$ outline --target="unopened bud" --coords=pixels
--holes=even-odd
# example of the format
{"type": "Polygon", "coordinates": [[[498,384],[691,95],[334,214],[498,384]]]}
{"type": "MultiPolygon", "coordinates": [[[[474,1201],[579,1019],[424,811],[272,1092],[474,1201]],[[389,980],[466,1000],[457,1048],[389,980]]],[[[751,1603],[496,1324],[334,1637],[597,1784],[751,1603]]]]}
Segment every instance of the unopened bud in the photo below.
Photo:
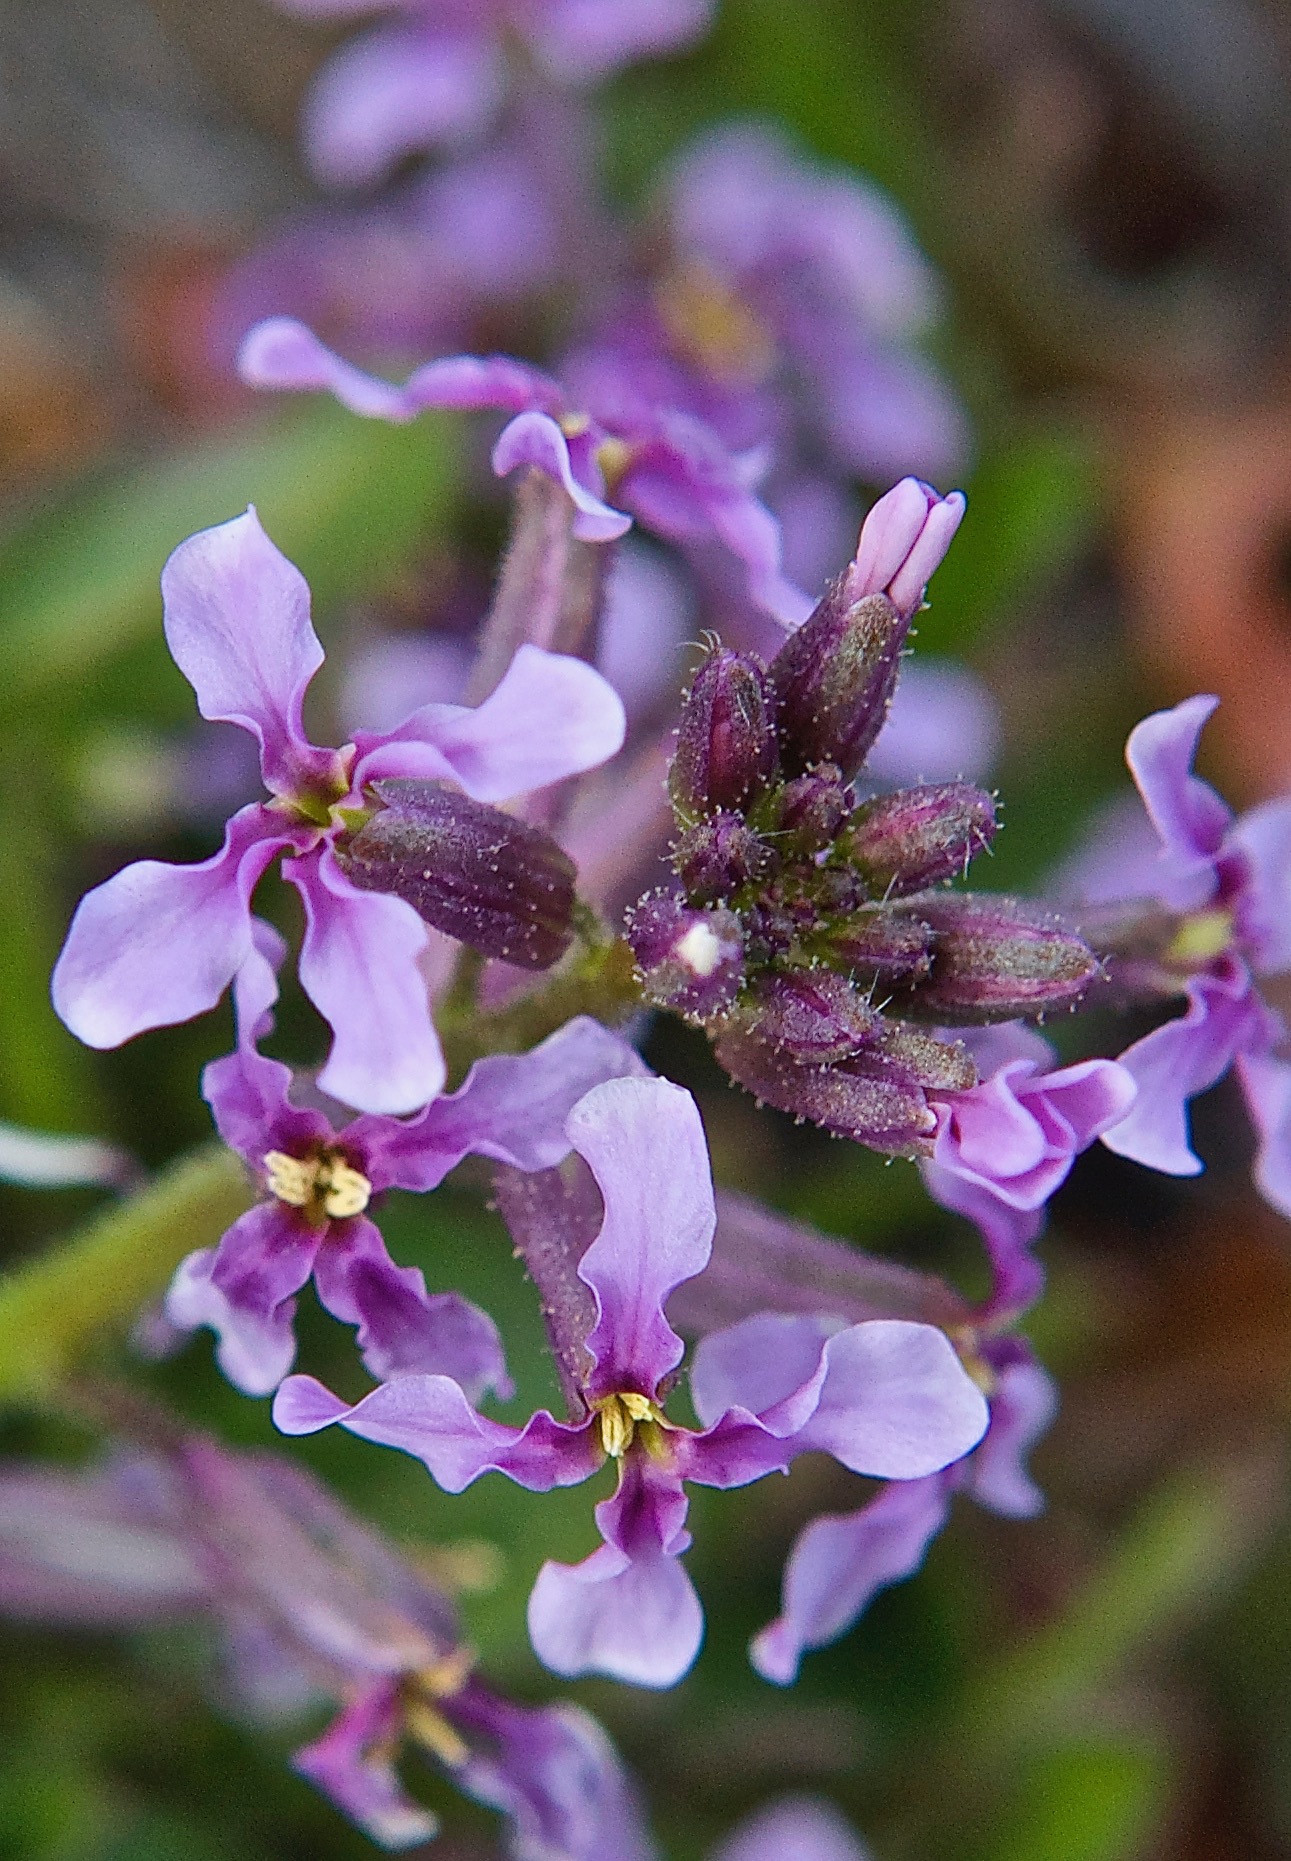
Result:
{"type": "Polygon", "coordinates": [[[874,978],[883,983],[913,982],[929,972],[932,962],[933,932],[921,916],[909,911],[880,904],[863,906],[831,922],[811,939],[812,951],[828,964],[861,978],[874,978]]]}
{"type": "Polygon", "coordinates": [[[775,801],[775,828],[782,850],[800,856],[809,856],[830,846],[834,841],[852,805],[852,794],[836,765],[825,764],[791,780],[783,787],[775,801]]]}
{"type": "Polygon", "coordinates": [[[645,895],[628,915],[627,936],[637,962],[643,990],[650,1001],[701,1022],[724,1013],[733,1003],[744,979],[743,944],[739,921],[727,909],[696,909],[674,894],[660,891],[645,895]]]}
{"type": "Polygon", "coordinates": [[[841,1136],[851,1138],[885,1154],[909,1156],[930,1154],[937,1121],[922,1091],[899,1080],[861,1072],[865,1056],[841,1065],[809,1067],[773,1050],[754,1037],[741,1032],[727,1032],[714,1045],[715,1056],[730,1076],[759,1100],[841,1136]]]}
{"type": "Polygon", "coordinates": [[[992,796],[967,782],[915,786],[875,798],[854,812],[841,842],[847,857],[860,869],[873,892],[894,897],[923,889],[963,873],[976,853],[991,843],[997,826],[992,796]]]}
{"type": "Polygon", "coordinates": [[[1038,907],[1000,896],[942,893],[918,900],[919,910],[934,932],[932,973],[917,984],[902,1012],[951,1023],[985,1023],[1038,1015],[1075,1004],[1099,971],[1099,961],[1084,940],[1038,907]]]}
{"type": "Polygon", "coordinates": [[[563,955],[571,941],[577,867],[547,833],[438,783],[393,777],[371,785],[383,805],[339,854],[347,877],[358,887],[395,895],[411,905],[426,922],[484,954],[527,969],[546,969],[563,955]]]}
{"type": "Polygon", "coordinates": [[[777,771],[777,745],[772,723],[772,701],[766,673],[756,657],[717,647],[697,670],[683,704],[675,755],[669,773],[669,791],[679,816],[686,821],[716,809],[738,810],[767,786],[777,771]]]}
{"type": "Polygon", "coordinates": [[[968,1090],[978,1083],[978,1071],[975,1061],[964,1043],[956,1040],[949,1041],[903,1023],[886,1022],[880,1038],[864,1051],[867,1067],[930,1092],[968,1090]]]}
{"type": "Polygon", "coordinates": [[[718,901],[726,898],[754,877],[765,875],[776,862],[775,854],[738,813],[722,810],[698,821],[682,835],[673,848],[672,863],[689,896],[696,901],[718,901]]]}
{"type": "Polygon", "coordinates": [[[955,491],[943,498],[929,484],[908,476],[881,497],[866,516],[858,542],[857,554],[844,577],[844,593],[851,599],[884,591],[900,613],[909,620],[923,602],[927,582],[945,556],[965,511],[964,495],[955,491]]]}
{"type": "Polygon", "coordinates": [[[804,624],[784,644],[767,672],[777,700],[776,727],[782,761],[791,776],[824,762],[836,763],[845,781],[856,776],[885,721],[894,690],[909,622],[882,593],[849,602],[835,583],[804,624]]]}
{"type": "Polygon", "coordinates": [[[877,1011],[871,1008],[844,977],[824,969],[796,969],[770,973],[759,980],[748,1003],[741,1007],[740,1025],[763,1043],[799,1062],[818,1064],[845,1059],[879,1037],[885,1024],[877,1011]]]}

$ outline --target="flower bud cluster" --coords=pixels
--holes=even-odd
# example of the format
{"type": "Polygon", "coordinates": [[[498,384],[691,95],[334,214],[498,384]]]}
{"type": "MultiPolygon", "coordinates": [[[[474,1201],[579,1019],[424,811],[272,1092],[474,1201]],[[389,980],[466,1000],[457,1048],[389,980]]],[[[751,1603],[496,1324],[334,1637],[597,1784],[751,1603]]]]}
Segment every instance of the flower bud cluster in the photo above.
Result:
{"type": "Polygon", "coordinates": [[[881,1151],[912,1156],[928,1150],[937,1119],[928,1094],[972,1088],[978,1075],[966,1046],[933,1030],[1011,1020],[1075,1005],[1099,968],[1089,946],[1042,907],[1008,898],[945,889],[994,838],[998,820],[992,795],[965,781],[925,784],[862,800],[853,787],[890,707],[910,620],[883,592],[852,595],[845,575],[767,667],[754,655],[713,646],[699,666],[685,701],[668,787],[677,829],[670,856],[680,888],[651,892],[634,907],[628,931],[646,996],[708,1030],[724,1070],[761,1099],[881,1151]]]}

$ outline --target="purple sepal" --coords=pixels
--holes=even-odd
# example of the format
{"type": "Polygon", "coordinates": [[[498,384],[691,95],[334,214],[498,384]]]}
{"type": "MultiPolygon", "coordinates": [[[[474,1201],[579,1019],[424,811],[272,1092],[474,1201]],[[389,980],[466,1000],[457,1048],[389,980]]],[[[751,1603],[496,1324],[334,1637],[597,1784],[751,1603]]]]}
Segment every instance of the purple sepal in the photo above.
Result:
{"type": "Polygon", "coordinates": [[[669,789],[675,806],[685,818],[720,810],[738,810],[767,787],[776,772],[777,750],[771,712],[772,700],[765,670],[754,656],[716,646],[699,666],[683,702],[676,749],[669,773],[669,789]]]}
{"type": "Polygon", "coordinates": [[[992,842],[997,827],[993,800],[986,792],[964,781],[906,788],[865,803],[851,818],[842,844],[848,858],[860,867],[873,894],[883,898],[918,891],[964,874],[972,858],[992,842]]]}
{"type": "Polygon", "coordinates": [[[637,963],[643,991],[650,1001],[702,1022],[721,1016],[733,1005],[744,979],[744,943],[738,918],[724,907],[693,907],[675,893],[661,890],[647,894],[632,908],[627,921],[627,936],[637,963]]]}
{"type": "Polygon", "coordinates": [[[402,1717],[396,1684],[384,1682],[365,1692],[344,1709],[319,1739],[295,1752],[292,1767],[307,1778],[378,1844],[389,1849],[408,1848],[428,1841],[438,1832],[438,1818],[412,1801],[401,1785],[390,1754],[401,1732],[402,1717]]]}

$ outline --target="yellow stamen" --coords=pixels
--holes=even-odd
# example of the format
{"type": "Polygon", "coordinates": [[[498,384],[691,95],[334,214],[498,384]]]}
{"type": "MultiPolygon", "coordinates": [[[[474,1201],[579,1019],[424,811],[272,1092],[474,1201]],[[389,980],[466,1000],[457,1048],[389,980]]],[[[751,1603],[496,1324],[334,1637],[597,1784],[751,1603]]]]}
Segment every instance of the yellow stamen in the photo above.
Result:
{"type": "Polygon", "coordinates": [[[467,1762],[470,1754],[465,1740],[439,1711],[419,1700],[412,1700],[405,1706],[405,1723],[408,1735],[447,1767],[452,1769],[459,1768],[467,1762]]]}
{"type": "Polygon", "coordinates": [[[591,424],[590,417],[584,413],[562,415],[557,423],[565,437],[572,439],[580,437],[587,432],[591,424]]]}
{"type": "Polygon", "coordinates": [[[594,1405],[599,1413],[599,1423],[603,1451],[612,1458],[621,1459],[631,1445],[639,1425],[643,1425],[643,1438],[649,1451],[654,1451],[653,1438],[659,1425],[665,1425],[662,1411],[652,1400],[634,1392],[622,1392],[603,1399],[594,1405]]]}
{"type": "Polygon", "coordinates": [[[625,441],[612,437],[603,440],[596,449],[595,457],[605,480],[607,493],[611,495],[632,462],[633,450],[625,441]]]}
{"type": "Polygon", "coordinates": [[[317,1159],[297,1159],[282,1152],[272,1151],[264,1155],[263,1162],[271,1193],[278,1199],[294,1207],[306,1207],[313,1198],[317,1176],[317,1159]]]}
{"type": "Polygon", "coordinates": [[[770,330],[756,312],[721,280],[701,265],[691,263],[667,277],[655,292],[656,310],[675,348],[685,358],[720,379],[748,381],[764,380],[775,363],[775,342],[770,330]]]}
{"type": "Polygon", "coordinates": [[[1165,952],[1165,960],[1171,964],[1188,968],[1211,961],[1226,951],[1232,940],[1234,925],[1233,912],[1222,908],[1216,908],[1195,913],[1185,918],[1165,952]]]}
{"type": "Polygon", "coordinates": [[[310,1211],[313,1218],[345,1219],[364,1213],[372,1196],[371,1182],[334,1150],[325,1150],[311,1158],[298,1158],[273,1150],[262,1158],[269,1189],[276,1198],[290,1206],[310,1211]]]}

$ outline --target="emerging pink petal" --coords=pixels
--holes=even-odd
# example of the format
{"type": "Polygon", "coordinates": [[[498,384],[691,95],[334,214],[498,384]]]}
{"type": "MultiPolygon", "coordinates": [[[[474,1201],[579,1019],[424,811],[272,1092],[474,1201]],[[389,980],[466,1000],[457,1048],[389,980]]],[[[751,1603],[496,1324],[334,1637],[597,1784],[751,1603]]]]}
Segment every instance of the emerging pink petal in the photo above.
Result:
{"type": "Polygon", "coordinates": [[[601,495],[605,483],[589,447],[580,447],[582,472],[576,470],[570,443],[559,424],[545,412],[520,412],[501,433],[492,452],[492,468],[500,478],[523,466],[543,472],[563,488],[575,507],[573,533],[585,542],[613,541],[631,529],[632,518],[607,503],[601,495]]]}

